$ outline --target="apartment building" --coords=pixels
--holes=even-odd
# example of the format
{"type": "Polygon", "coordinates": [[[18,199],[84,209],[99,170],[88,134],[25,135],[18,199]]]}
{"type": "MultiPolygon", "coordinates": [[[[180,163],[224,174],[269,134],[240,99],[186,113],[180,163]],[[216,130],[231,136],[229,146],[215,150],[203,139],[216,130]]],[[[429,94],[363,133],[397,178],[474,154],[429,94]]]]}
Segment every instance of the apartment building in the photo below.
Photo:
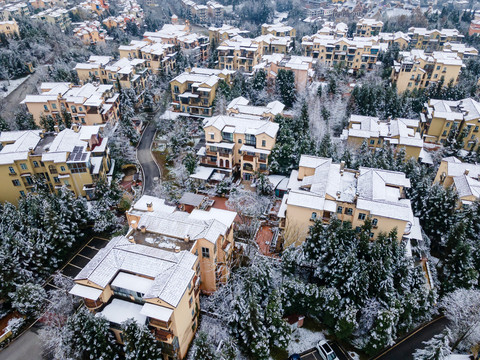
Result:
{"type": "Polygon", "coordinates": [[[223,21],[224,11],[224,7],[219,3],[215,1],[207,1],[206,5],[198,4],[191,0],[182,0],[181,3],[188,17],[192,19],[196,22],[202,23],[213,22],[215,23],[223,21]]]}
{"type": "Polygon", "coordinates": [[[370,218],[372,222],[371,238],[375,239],[381,233],[387,233],[396,228],[398,240],[415,238],[421,241],[421,234],[418,219],[413,216],[410,202],[405,195],[405,189],[410,187],[410,180],[406,178],[405,173],[361,167],[358,171],[345,168],[344,163],[336,164],[329,158],[324,158],[302,155],[300,161],[298,170],[292,171],[288,185],[288,193],[284,195],[278,215],[281,220],[280,226],[283,230],[285,246],[302,243],[308,234],[309,228],[317,219],[327,223],[335,216],[342,221],[347,221],[351,223],[353,228],[359,229],[364,223],[365,219],[370,218]]]}
{"type": "Polygon", "coordinates": [[[187,70],[170,81],[172,96],[172,102],[175,111],[179,111],[183,113],[187,113],[193,116],[197,116],[204,117],[213,115],[213,105],[216,95],[216,91],[220,81],[225,81],[229,86],[231,83],[231,77],[234,71],[202,68],[185,69],[187,70]]]}
{"type": "Polygon", "coordinates": [[[145,64],[147,69],[153,74],[160,74],[158,73],[169,74],[174,70],[175,65],[176,53],[174,44],[154,43],[147,41],[132,40],[129,45],[123,45],[119,46],[119,50],[120,58],[126,58],[130,60],[135,59],[142,59],[146,61],[145,64]]]}
{"type": "Polygon", "coordinates": [[[26,16],[30,16],[30,11],[27,3],[23,2],[19,2],[21,3],[7,3],[3,5],[0,5],[0,13],[1,17],[4,21],[8,21],[13,19],[17,19],[26,16]]]}
{"type": "Polygon", "coordinates": [[[67,2],[64,0],[29,0],[29,3],[28,1],[30,7],[36,10],[39,10],[48,8],[61,7],[65,8],[67,6],[67,2]]]}
{"type": "Polygon", "coordinates": [[[137,102],[142,103],[144,93],[147,86],[149,72],[146,66],[146,60],[140,59],[133,59],[123,58],[116,60],[109,56],[96,56],[92,55],[86,63],[78,63],[75,67],[79,80],[83,84],[93,81],[105,84],[113,85],[116,91],[123,89],[133,89],[137,97],[137,102]]]}
{"type": "Polygon", "coordinates": [[[19,28],[17,23],[14,19],[10,21],[0,21],[0,34],[2,34],[6,36],[7,37],[11,37],[16,35],[19,36],[19,28]]]}
{"type": "Polygon", "coordinates": [[[51,9],[47,9],[31,16],[32,19],[34,19],[45,22],[51,25],[55,25],[59,27],[63,31],[65,31],[67,27],[71,26],[71,20],[69,14],[71,11],[63,8],[53,8],[51,9]]]}
{"type": "Polygon", "coordinates": [[[444,46],[444,52],[451,52],[456,54],[462,59],[466,59],[478,56],[478,51],[475,47],[470,47],[462,43],[446,43],[444,46]]]}
{"type": "Polygon", "coordinates": [[[455,85],[457,84],[459,75],[464,64],[461,58],[455,52],[434,52],[430,54],[426,54],[424,50],[412,49],[414,50],[400,52],[398,61],[394,61],[391,78],[392,82],[396,84],[397,89],[400,93],[407,90],[411,91],[415,89],[422,89],[427,88],[430,84],[442,81],[445,87],[451,82],[455,85]]]}
{"type": "Polygon", "coordinates": [[[380,43],[387,43],[389,48],[395,46],[399,49],[404,50],[408,47],[411,40],[408,34],[398,31],[400,32],[390,33],[380,32],[378,35],[380,43]]]}
{"type": "Polygon", "coordinates": [[[378,35],[382,30],[383,28],[384,23],[381,21],[375,19],[363,18],[357,22],[356,27],[355,35],[361,37],[369,37],[378,35]]]}
{"type": "Polygon", "coordinates": [[[222,41],[217,48],[218,58],[218,69],[239,70],[251,74],[253,71],[255,66],[260,63],[262,52],[260,45],[255,39],[245,38],[238,36],[234,37],[234,38],[222,41]]]}
{"type": "Polygon", "coordinates": [[[283,111],[285,107],[285,105],[278,101],[274,101],[269,103],[265,106],[257,106],[249,105],[249,100],[243,97],[237,97],[230,102],[227,106],[227,114],[234,116],[238,115],[239,116],[252,117],[260,119],[268,119],[272,122],[277,115],[283,115],[283,111]]]}
{"type": "Polygon", "coordinates": [[[479,132],[480,128],[480,103],[471,98],[467,98],[462,100],[456,101],[439,100],[431,99],[425,105],[424,111],[421,115],[421,132],[426,143],[445,144],[446,140],[453,129],[458,129],[459,133],[465,133],[464,144],[464,149],[470,151],[470,150],[477,151],[480,140],[479,132]]]}
{"type": "Polygon", "coordinates": [[[365,141],[372,150],[379,148],[385,145],[392,145],[396,150],[404,149],[407,158],[412,158],[418,159],[423,148],[423,140],[419,132],[420,124],[419,120],[402,118],[381,120],[377,117],[364,116],[358,115],[351,115],[348,125],[348,128],[344,130],[341,137],[345,140],[350,147],[360,148],[365,141]]]}
{"type": "Polygon", "coordinates": [[[198,257],[186,250],[175,252],[166,250],[147,244],[140,244],[124,236],[118,236],[111,239],[105,248],[101,249],[78,274],[74,279],[75,284],[69,294],[81,297],[87,309],[106,318],[110,323],[110,329],[114,334],[118,343],[123,344],[121,324],[128,319],[133,319],[140,325],[146,325],[159,342],[162,352],[162,359],[184,359],[198,327],[200,274],[197,270],[199,263],[198,257]]]}
{"type": "Polygon", "coordinates": [[[222,24],[222,27],[209,27],[209,38],[210,44],[213,40],[217,45],[224,41],[231,39],[237,36],[241,36],[248,33],[248,31],[242,30],[238,28],[234,27],[230,25],[222,24]]]}
{"type": "Polygon", "coordinates": [[[445,43],[458,43],[463,41],[464,36],[456,29],[447,29],[437,30],[439,29],[428,30],[425,28],[420,28],[412,27],[408,29],[408,34],[411,39],[411,48],[422,49],[431,52],[436,51],[443,50],[445,43]]]}
{"type": "Polygon", "coordinates": [[[207,12],[208,15],[213,22],[220,22],[223,20],[224,14],[225,9],[224,6],[217,2],[212,0],[208,1],[207,1],[206,5],[208,9],[207,12]]]}
{"type": "Polygon", "coordinates": [[[292,37],[286,36],[281,37],[271,34],[273,33],[267,33],[269,34],[259,36],[254,39],[259,45],[259,50],[262,55],[277,54],[282,54],[286,55],[291,51],[293,44],[292,37]]]}
{"type": "Polygon", "coordinates": [[[262,34],[262,35],[266,35],[270,34],[275,36],[276,37],[288,37],[295,38],[296,34],[296,30],[292,27],[281,23],[277,23],[275,24],[263,24],[261,28],[262,34]]]}
{"type": "Polygon", "coordinates": [[[117,121],[119,116],[119,94],[114,92],[114,85],[101,85],[89,83],[81,86],[77,86],[70,83],[41,83],[41,93],[37,95],[27,95],[21,103],[26,105],[29,112],[32,114],[36,124],[41,127],[41,120],[42,116],[53,119],[57,123],[61,121],[61,117],[63,112],[70,114],[74,123],[85,125],[98,125],[110,122],[113,123],[117,121]]]}
{"type": "Polygon", "coordinates": [[[2,183],[2,189],[0,193],[0,201],[16,204],[21,196],[25,196],[29,192],[33,190],[35,176],[44,181],[53,192],[64,186],[78,196],[85,196],[90,199],[93,195],[96,181],[107,176],[113,168],[110,158],[107,144],[108,138],[103,138],[103,126],[81,126],[73,125],[71,129],[65,129],[59,132],[46,133],[39,130],[13,131],[5,131],[0,134],[0,176],[2,183]]]}
{"type": "Polygon", "coordinates": [[[318,61],[322,62],[329,66],[333,66],[338,64],[342,64],[355,73],[360,70],[368,71],[373,69],[377,62],[378,54],[388,48],[388,44],[379,42],[378,37],[367,38],[357,37],[350,39],[345,38],[337,39],[333,36],[315,34],[312,36],[305,36],[302,40],[302,47],[304,52],[304,56],[312,57],[318,61]]]}
{"type": "Polygon", "coordinates": [[[181,211],[175,206],[170,206],[162,199],[144,195],[138,200],[126,214],[130,227],[126,236],[135,243],[146,245],[151,244],[158,248],[175,253],[179,251],[187,251],[199,258],[198,265],[199,289],[206,294],[210,294],[217,290],[219,285],[225,283],[230,273],[230,261],[232,257],[234,248],[233,229],[233,223],[237,212],[214,208],[193,208],[188,211],[181,211]]]}
{"type": "Polygon", "coordinates": [[[209,51],[209,38],[206,36],[192,32],[189,21],[187,20],[185,25],[169,24],[164,25],[161,30],[154,32],[146,32],[143,36],[145,41],[147,41],[153,44],[157,43],[166,44],[172,44],[182,49],[183,53],[192,57],[197,62],[199,62],[207,60],[209,51]]]}
{"type": "Polygon", "coordinates": [[[452,187],[456,190],[459,197],[459,206],[464,206],[469,205],[480,199],[480,164],[464,163],[456,157],[447,157],[442,159],[433,183],[441,184],[444,188],[452,187]]]}
{"type": "Polygon", "coordinates": [[[105,11],[108,10],[108,4],[103,0],[87,0],[83,2],[81,2],[78,6],[78,8],[82,9],[88,12],[95,14],[99,16],[102,16],[105,11]]]}
{"type": "Polygon", "coordinates": [[[262,61],[254,67],[254,71],[265,70],[268,79],[275,80],[279,70],[283,70],[292,71],[294,74],[296,90],[299,92],[303,91],[312,83],[315,72],[313,68],[313,58],[305,56],[286,56],[282,54],[275,54],[271,55],[266,55],[262,57],[262,61]]]}
{"type": "Polygon", "coordinates": [[[336,24],[333,22],[325,22],[322,27],[322,28],[316,33],[320,35],[333,36],[336,38],[340,38],[347,37],[348,29],[348,25],[342,22],[336,24]]]}
{"type": "Polygon", "coordinates": [[[73,35],[78,38],[86,45],[94,45],[100,43],[105,43],[105,37],[107,36],[107,32],[101,27],[101,23],[98,21],[87,21],[79,23],[73,23],[74,28],[73,31],[73,35]]]}
{"type": "MultiPolygon", "coordinates": [[[[230,176],[234,173],[239,173],[242,179],[246,181],[250,181],[255,179],[255,175],[259,172],[268,173],[268,157],[275,144],[279,125],[258,115],[240,114],[230,111],[230,115],[225,115],[215,116],[209,119],[205,119],[203,125],[206,141],[206,145],[199,150],[197,154],[200,158],[200,164],[203,165],[216,167],[218,171],[230,176]]],[[[235,110],[234,105],[231,110],[235,110]]],[[[272,105],[273,108],[278,105],[272,105]]]]}

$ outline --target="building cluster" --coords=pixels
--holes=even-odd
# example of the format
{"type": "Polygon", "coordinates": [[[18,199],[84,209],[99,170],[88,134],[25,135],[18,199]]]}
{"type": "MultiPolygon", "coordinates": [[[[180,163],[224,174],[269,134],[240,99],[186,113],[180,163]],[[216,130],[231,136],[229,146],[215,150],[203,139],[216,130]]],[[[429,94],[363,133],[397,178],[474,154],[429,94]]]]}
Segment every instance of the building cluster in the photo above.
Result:
{"type": "Polygon", "coordinates": [[[134,25],[140,28],[143,24],[144,14],[142,7],[134,0],[130,1],[122,0],[124,1],[120,1],[118,5],[120,9],[120,12],[118,16],[110,16],[103,19],[102,22],[108,29],[114,28],[118,28],[122,30],[126,29],[128,23],[136,24],[134,25]]]}
{"type": "Polygon", "coordinates": [[[79,86],[69,83],[61,82],[59,83],[41,83],[41,93],[37,95],[27,95],[21,103],[26,105],[27,109],[32,115],[37,126],[41,126],[44,118],[57,123],[63,122],[65,116],[70,116],[73,123],[85,125],[101,125],[107,123],[115,123],[119,117],[119,93],[115,92],[114,85],[95,84],[89,83],[79,86]]]}
{"type": "Polygon", "coordinates": [[[106,38],[107,34],[106,30],[102,28],[100,21],[86,21],[79,23],[72,23],[73,29],[73,35],[82,41],[86,45],[93,45],[101,43],[105,43],[106,38]]]}
{"type": "Polygon", "coordinates": [[[230,264],[235,245],[233,237],[233,224],[236,216],[235,212],[210,207],[204,196],[186,192],[180,200],[181,208],[169,205],[162,199],[144,195],[135,203],[127,213],[129,228],[126,235],[113,238],[104,249],[100,250],[75,278],[75,284],[70,293],[82,297],[87,308],[106,317],[118,341],[122,343],[120,325],[129,318],[134,318],[140,325],[147,325],[160,343],[164,357],[184,359],[189,346],[192,341],[198,326],[200,307],[199,292],[210,294],[229,278],[230,264]]]}
{"type": "Polygon", "coordinates": [[[74,124],[71,129],[65,129],[59,132],[57,126],[55,132],[45,132],[41,130],[11,131],[5,131],[0,133],[0,175],[3,179],[0,195],[1,201],[16,204],[19,198],[34,190],[35,178],[42,179],[52,192],[64,187],[72,191],[75,195],[90,198],[94,195],[95,183],[100,179],[111,175],[112,165],[107,144],[108,138],[103,137],[103,126],[79,126],[74,124]]]}
{"type": "Polygon", "coordinates": [[[14,20],[11,20],[7,21],[0,21],[0,34],[2,34],[6,36],[6,37],[19,36],[20,32],[19,33],[19,28],[17,22],[14,20]]]}
{"type": "Polygon", "coordinates": [[[181,4],[184,11],[186,17],[197,23],[203,23],[201,24],[210,23],[212,24],[221,23],[223,20],[225,10],[223,5],[222,5],[216,1],[212,0],[207,1],[205,5],[199,4],[192,0],[181,0],[181,4]]]}

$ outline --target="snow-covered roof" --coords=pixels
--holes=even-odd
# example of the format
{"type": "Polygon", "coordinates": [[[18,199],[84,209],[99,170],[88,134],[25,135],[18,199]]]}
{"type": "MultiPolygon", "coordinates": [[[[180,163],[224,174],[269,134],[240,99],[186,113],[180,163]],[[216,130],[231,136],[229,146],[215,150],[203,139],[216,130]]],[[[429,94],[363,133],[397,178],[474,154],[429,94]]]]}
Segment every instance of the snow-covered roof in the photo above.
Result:
{"type": "Polygon", "coordinates": [[[268,120],[264,120],[256,118],[249,118],[240,114],[234,116],[220,115],[205,119],[203,124],[204,128],[212,126],[221,131],[226,127],[234,127],[237,134],[247,134],[258,135],[265,133],[274,139],[279,129],[279,125],[268,120]]]}
{"type": "Polygon", "coordinates": [[[147,317],[141,313],[142,305],[131,302],[126,301],[116,298],[114,298],[111,303],[106,306],[103,310],[97,313],[96,316],[103,316],[109,321],[116,324],[121,324],[125,321],[129,319],[133,319],[140,325],[144,325],[147,317]]]}
{"type": "Polygon", "coordinates": [[[285,105],[278,101],[273,101],[269,103],[265,106],[258,106],[248,105],[250,101],[243,97],[239,97],[232,100],[227,106],[227,111],[234,112],[239,114],[250,115],[261,117],[265,117],[271,115],[275,116],[282,113],[285,105]]]}
{"type": "MultiPolygon", "coordinates": [[[[187,251],[172,252],[154,247],[131,243],[125,236],[119,236],[110,240],[106,247],[100,250],[80,272],[74,280],[88,280],[97,285],[104,288],[115,280],[119,272],[142,275],[152,280],[149,287],[142,281],[142,289],[145,293],[144,298],[158,298],[173,306],[177,306],[195,273],[193,267],[197,259],[195,255],[187,251]]],[[[134,280],[124,278],[117,280],[124,286],[137,286],[134,280]]]]}

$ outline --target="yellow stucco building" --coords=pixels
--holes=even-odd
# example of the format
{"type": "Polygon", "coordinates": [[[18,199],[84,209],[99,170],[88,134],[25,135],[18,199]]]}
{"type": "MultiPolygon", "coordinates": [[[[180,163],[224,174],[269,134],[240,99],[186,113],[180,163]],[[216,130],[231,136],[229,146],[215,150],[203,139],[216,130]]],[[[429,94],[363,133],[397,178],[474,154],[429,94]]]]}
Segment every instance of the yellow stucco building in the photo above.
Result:
{"type": "Polygon", "coordinates": [[[100,85],[88,83],[81,86],[77,86],[70,83],[41,83],[41,93],[37,95],[27,95],[21,103],[26,105],[29,112],[32,114],[36,124],[41,127],[41,120],[43,116],[52,118],[57,123],[61,122],[62,112],[70,114],[74,123],[85,125],[98,125],[106,123],[115,123],[119,117],[119,94],[114,91],[114,85],[100,85]]]}
{"type": "Polygon", "coordinates": [[[463,61],[456,53],[450,52],[434,52],[428,55],[422,50],[413,49],[415,50],[400,52],[398,61],[394,61],[391,77],[391,81],[396,84],[397,89],[400,93],[407,90],[411,91],[415,89],[423,89],[434,83],[437,83],[442,80],[445,87],[452,82],[453,86],[457,84],[459,75],[463,66],[463,61]]]}
{"type": "Polygon", "coordinates": [[[468,205],[480,199],[480,164],[464,163],[456,157],[448,157],[442,159],[433,183],[440,184],[446,188],[453,187],[457,192],[459,199],[459,206],[468,205]]]}
{"type": "Polygon", "coordinates": [[[78,196],[85,196],[89,199],[93,194],[96,181],[107,176],[112,169],[108,146],[107,147],[108,138],[103,138],[101,126],[74,126],[70,129],[66,129],[58,133],[46,133],[39,130],[15,131],[5,131],[0,134],[0,143],[2,147],[0,154],[0,175],[2,183],[0,194],[0,201],[6,201],[16,204],[19,198],[33,191],[35,177],[44,181],[49,187],[52,192],[64,186],[78,196]]]}
{"type": "Polygon", "coordinates": [[[417,218],[413,216],[410,201],[406,197],[404,189],[410,187],[410,181],[406,178],[404,173],[361,167],[358,171],[345,168],[343,163],[333,164],[332,159],[303,155],[300,160],[299,169],[292,171],[288,185],[288,193],[284,195],[278,215],[281,221],[285,246],[302,243],[307,236],[310,227],[316,219],[328,223],[335,215],[339,220],[351,222],[353,228],[362,227],[366,218],[371,218],[372,226],[370,236],[373,240],[381,233],[387,233],[396,228],[398,241],[405,239],[422,239],[420,226],[417,218]]]}
{"type": "Polygon", "coordinates": [[[464,140],[464,149],[469,151],[472,150],[477,151],[480,141],[479,131],[480,129],[480,103],[470,98],[457,101],[439,100],[431,99],[425,105],[424,111],[421,115],[421,132],[426,143],[445,144],[446,140],[453,129],[458,129],[459,134],[464,132],[465,136],[464,140]]]}
{"type": "MultiPolygon", "coordinates": [[[[203,125],[205,134],[206,146],[201,148],[197,154],[200,158],[200,164],[215,167],[224,174],[230,176],[234,173],[239,173],[243,180],[250,181],[254,179],[257,172],[268,173],[268,157],[275,144],[279,125],[268,118],[264,118],[260,115],[248,112],[248,105],[241,105],[238,100],[236,105],[229,106],[229,115],[215,116],[205,120],[203,125]]],[[[271,112],[273,108],[283,108],[283,104],[276,102],[267,105],[268,109],[257,109],[261,112],[271,112]]]]}
{"type": "Polygon", "coordinates": [[[19,36],[19,28],[17,23],[14,19],[10,21],[0,21],[0,34],[4,34],[5,36],[10,37],[15,35],[19,36]]]}
{"type": "Polygon", "coordinates": [[[455,29],[447,29],[437,30],[439,29],[428,30],[425,28],[420,28],[412,27],[408,29],[408,34],[411,38],[411,45],[413,48],[427,50],[430,52],[444,49],[445,44],[450,43],[458,43],[462,41],[464,37],[459,30],[455,29]]]}
{"type": "Polygon", "coordinates": [[[369,37],[378,35],[382,30],[384,25],[382,21],[376,20],[377,19],[362,18],[357,22],[356,27],[355,35],[357,36],[364,37],[369,37]]]}
{"type": "Polygon", "coordinates": [[[395,119],[381,120],[377,117],[373,117],[357,115],[351,115],[348,125],[348,128],[343,131],[342,137],[350,147],[359,148],[364,141],[368,144],[369,148],[374,149],[380,148],[385,145],[391,145],[396,149],[404,149],[407,158],[412,158],[418,159],[423,148],[423,140],[419,131],[420,125],[420,120],[399,118],[395,119]]]}
{"type": "Polygon", "coordinates": [[[213,115],[213,106],[218,86],[221,80],[230,85],[231,81],[231,77],[234,71],[202,68],[190,68],[170,81],[174,110],[189,114],[195,116],[207,117],[213,115]]]}

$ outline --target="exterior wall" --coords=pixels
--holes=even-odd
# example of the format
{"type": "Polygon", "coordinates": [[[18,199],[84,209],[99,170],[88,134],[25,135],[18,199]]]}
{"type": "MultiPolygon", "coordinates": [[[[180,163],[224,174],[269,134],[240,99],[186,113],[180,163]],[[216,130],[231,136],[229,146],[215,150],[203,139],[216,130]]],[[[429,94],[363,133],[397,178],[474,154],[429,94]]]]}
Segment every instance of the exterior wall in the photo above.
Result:
{"type": "MultiPolygon", "coordinates": [[[[366,138],[362,138],[358,137],[348,136],[347,143],[351,147],[359,149],[365,140],[370,148],[373,149],[381,148],[385,141],[381,138],[372,138],[374,137],[366,138]]],[[[412,158],[418,159],[422,148],[404,145],[393,145],[396,150],[404,149],[406,154],[406,158],[412,158]]]]}
{"type": "Polygon", "coordinates": [[[8,21],[6,22],[0,22],[0,34],[3,34],[8,37],[10,36],[19,35],[19,31],[18,24],[17,25],[16,21],[8,21]]]}

